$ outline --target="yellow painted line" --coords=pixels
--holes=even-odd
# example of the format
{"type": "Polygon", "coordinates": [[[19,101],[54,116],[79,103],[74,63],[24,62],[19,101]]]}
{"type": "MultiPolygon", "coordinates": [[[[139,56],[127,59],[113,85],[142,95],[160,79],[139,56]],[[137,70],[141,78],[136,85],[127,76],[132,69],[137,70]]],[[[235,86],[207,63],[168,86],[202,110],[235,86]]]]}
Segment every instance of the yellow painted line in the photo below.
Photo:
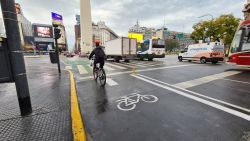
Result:
{"type": "Polygon", "coordinates": [[[82,118],[80,111],[78,100],[76,92],[76,88],[73,72],[68,70],[69,74],[70,74],[71,90],[71,113],[72,125],[72,129],[73,137],[74,141],[87,141],[86,134],[82,118]]]}

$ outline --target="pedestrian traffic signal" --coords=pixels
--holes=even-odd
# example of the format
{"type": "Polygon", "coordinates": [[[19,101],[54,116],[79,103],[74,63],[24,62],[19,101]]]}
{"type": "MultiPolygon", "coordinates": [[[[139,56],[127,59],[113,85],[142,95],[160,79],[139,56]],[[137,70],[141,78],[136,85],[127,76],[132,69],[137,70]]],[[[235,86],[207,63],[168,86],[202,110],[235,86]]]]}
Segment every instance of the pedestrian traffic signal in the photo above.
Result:
{"type": "Polygon", "coordinates": [[[61,29],[60,29],[57,27],[55,27],[54,30],[55,39],[57,40],[58,39],[61,37],[61,29]]]}

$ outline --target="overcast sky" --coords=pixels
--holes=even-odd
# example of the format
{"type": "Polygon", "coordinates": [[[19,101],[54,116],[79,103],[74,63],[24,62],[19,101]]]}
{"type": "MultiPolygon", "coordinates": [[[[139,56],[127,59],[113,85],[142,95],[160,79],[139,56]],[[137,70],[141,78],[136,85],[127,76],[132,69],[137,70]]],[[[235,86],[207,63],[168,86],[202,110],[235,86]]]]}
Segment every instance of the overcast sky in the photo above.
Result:
{"type": "MultiPolygon", "coordinates": [[[[92,14],[92,20],[95,22],[102,20],[103,21],[120,36],[127,36],[128,29],[136,23],[137,19],[139,20],[141,26],[144,26],[158,28],[164,26],[164,20],[165,18],[166,27],[172,30],[183,32],[192,32],[192,25],[197,22],[201,20],[211,19],[209,16],[205,17],[199,19],[198,17],[205,14],[212,14],[215,18],[222,14],[232,14],[237,17],[243,18],[242,10],[244,4],[246,0],[91,0],[92,14]]],[[[74,45],[74,33],[75,15],[79,13],[79,8],[80,0],[16,0],[17,3],[20,3],[24,14],[32,23],[36,23],[51,24],[51,12],[56,12],[64,16],[64,23],[66,27],[67,37],[68,42],[71,47],[74,45]]]]}

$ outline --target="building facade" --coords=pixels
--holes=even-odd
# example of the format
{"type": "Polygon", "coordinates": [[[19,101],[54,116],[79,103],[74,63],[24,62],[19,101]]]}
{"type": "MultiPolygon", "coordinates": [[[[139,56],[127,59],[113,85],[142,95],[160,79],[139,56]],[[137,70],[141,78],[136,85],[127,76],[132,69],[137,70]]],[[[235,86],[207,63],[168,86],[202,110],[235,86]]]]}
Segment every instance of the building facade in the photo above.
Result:
{"type": "Polygon", "coordinates": [[[142,27],[140,26],[138,20],[137,22],[133,27],[129,28],[129,38],[131,34],[142,34],[143,38],[143,40],[150,39],[154,39],[154,38],[158,39],[167,40],[175,40],[177,41],[179,45],[179,49],[182,49],[189,45],[194,43],[194,42],[191,37],[191,35],[190,33],[186,33],[174,31],[171,31],[167,28],[163,27],[159,29],[152,28],[142,27]]]}
{"type": "Polygon", "coordinates": [[[103,45],[108,41],[115,39],[119,37],[116,33],[107,26],[106,26],[105,22],[101,21],[99,21],[99,23],[98,21],[96,25],[95,23],[92,24],[93,28],[93,35],[95,43],[97,41],[98,41],[103,45]]]}
{"type": "Polygon", "coordinates": [[[17,3],[15,4],[17,16],[19,29],[20,33],[21,40],[21,44],[24,50],[33,50],[34,44],[33,32],[32,28],[32,24],[24,15],[21,8],[20,4],[17,3]]]}
{"type": "MultiPolygon", "coordinates": [[[[94,44],[96,42],[100,42],[101,45],[103,45],[108,41],[115,39],[119,37],[116,33],[105,24],[105,22],[101,21],[100,21],[96,23],[92,23],[93,38],[92,43],[94,44]]],[[[80,20],[78,15],[76,15],[76,19],[75,32],[75,50],[79,51],[80,50],[81,36],[81,31],[80,20]]]]}
{"type": "Polygon", "coordinates": [[[250,19],[250,0],[247,0],[247,2],[244,7],[243,10],[244,16],[245,21],[246,20],[250,19]]]}
{"type": "Polygon", "coordinates": [[[150,39],[151,39],[156,36],[156,32],[155,28],[152,28],[142,27],[139,25],[139,21],[137,21],[135,25],[133,27],[129,28],[129,32],[128,33],[129,35],[133,34],[131,35],[136,34],[141,34],[143,36],[143,40],[150,39]]]}

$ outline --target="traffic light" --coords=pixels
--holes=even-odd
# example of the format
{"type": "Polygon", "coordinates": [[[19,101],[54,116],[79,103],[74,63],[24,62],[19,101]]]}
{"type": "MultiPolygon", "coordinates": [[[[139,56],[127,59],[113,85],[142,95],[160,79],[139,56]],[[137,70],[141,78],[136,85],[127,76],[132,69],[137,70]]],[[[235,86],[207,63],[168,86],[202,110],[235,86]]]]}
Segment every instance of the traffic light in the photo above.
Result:
{"type": "Polygon", "coordinates": [[[60,29],[57,27],[55,27],[54,30],[55,39],[57,40],[58,39],[61,37],[61,29],[60,29]]]}

